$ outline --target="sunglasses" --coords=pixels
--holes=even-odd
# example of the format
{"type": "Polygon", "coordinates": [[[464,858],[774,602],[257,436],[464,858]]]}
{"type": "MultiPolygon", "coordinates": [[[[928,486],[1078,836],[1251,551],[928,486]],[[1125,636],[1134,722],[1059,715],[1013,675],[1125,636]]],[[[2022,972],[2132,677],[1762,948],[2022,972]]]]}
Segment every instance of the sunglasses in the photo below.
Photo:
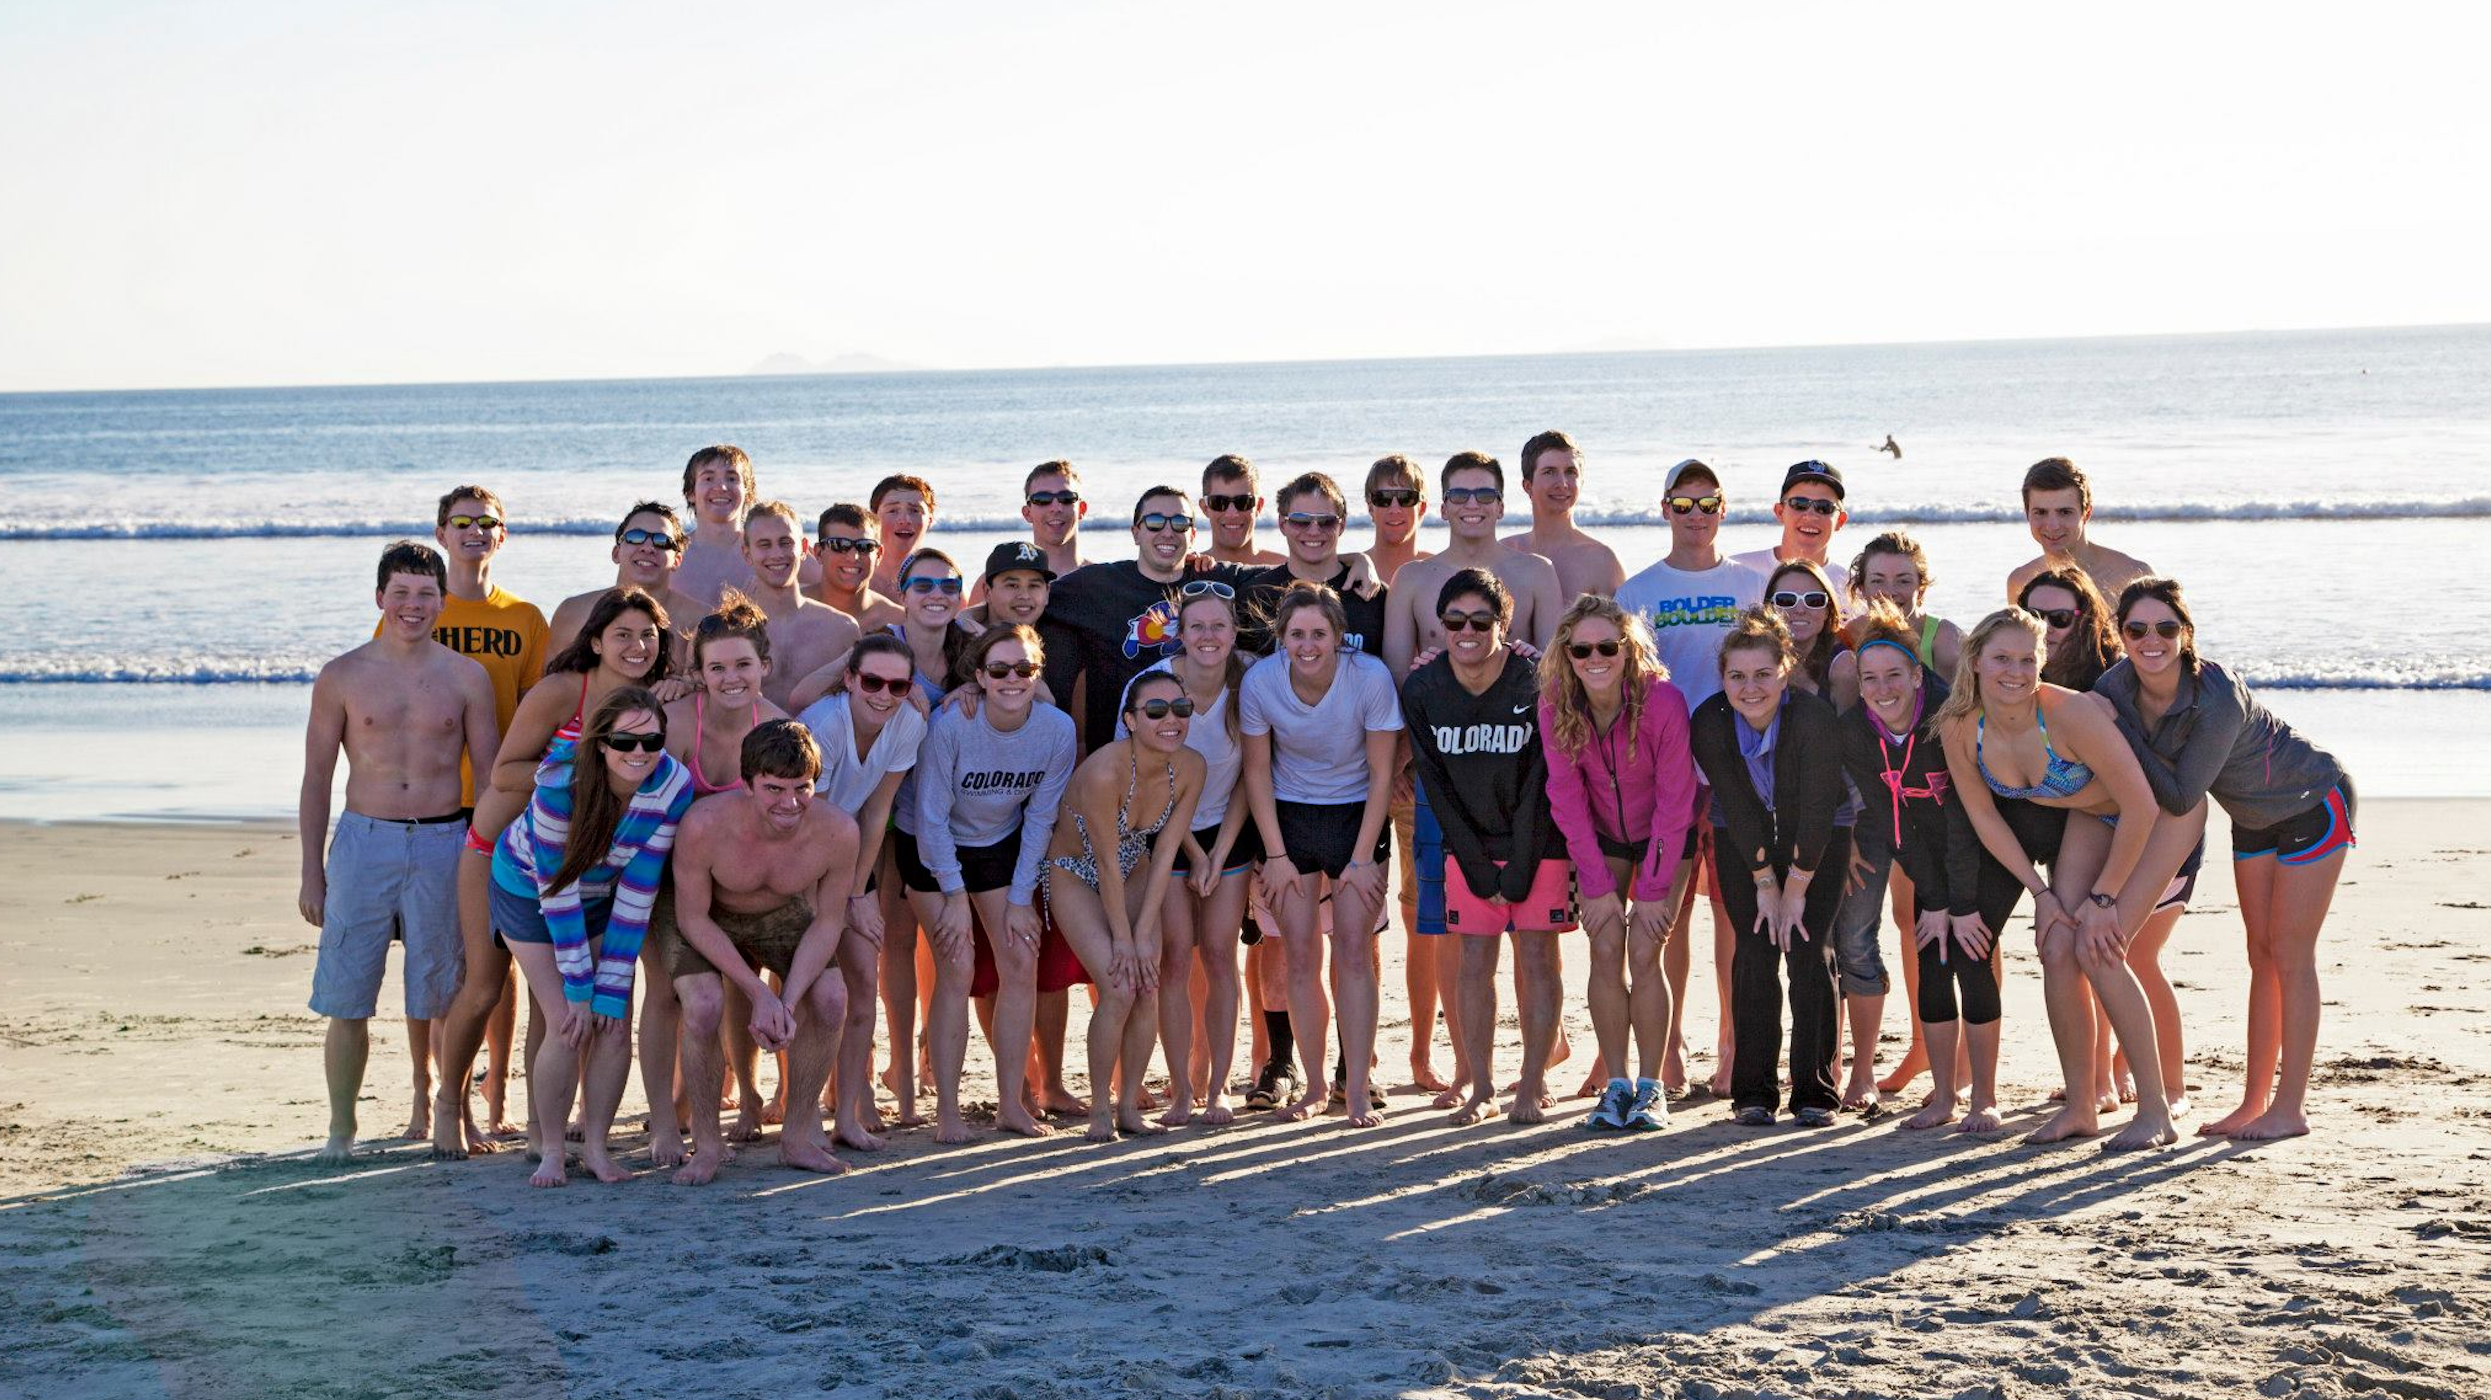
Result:
{"type": "Polygon", "coordinates": [[[1830,601],[1829,595],[1821,591],[1809,590],[1804,592],[1778,591],[1770,595],[1770,601],[1774,607],[1786,609],[1796,607],[1821,608],[1827,606],[1830,601]]]}
{"type": "Polygon", "coordinates": [[[1500,623],[1493,611],[1466,612],[1458,610],[1449,610],[1439,615],[1439,620],[1449,634],[1469,630],[1484,634],[1492,632],[1500,623]]]}
{"type": "Polygon", "coordinates": [[[947,595],[956,596],[962,591],[962,580],[956,576],[939,579],[925,576],[916,576],[900,580],[900,587],[905,593],[930,593],[938,590],[947,595]]]}
{"type": "Polygon", "coordinates": [[[1156,721],[1172,715],[1179,718],[1190,718],[1195,712],[1195,703],[1189,698],[1155,698],[1139,702],[1132,708],[1146,719],[1156,721]]]}
{"type": "Polygon", "coordinates": [[[1829,517],[1839,512],[1841,508],[1837,502],[1818,498],[1801,498],[1794,497],[1785,499],[1782,503],[1788,511],[1803,513],[1812,512],[1821,516],[1829,517]]]}
{"type": "Polygon", "coordinates": [[[665,742],[665,736],[662,729],[658,731],[609,733],[604,741],[604,747],[610,751],[656,753],[662,750],[665,742]]]}
{"type": "Polygon", "coordinates": [[[1025,679],[1036,676],[1041,668],[1036,662],[1024,661],[1012,663],[993,661],[986,662],[981,669],[988,678],[999,680],[1009,676],[1017,676],[1025,679]]]}
{"type": "Polygon", "coordinates": [[[1380,489],[1368,494],[1367,501],[1371,508],[1413,508],[1423,499],[1420,491],[1413,489],[1380,489]]]}
{"type": "Polygon", "coordinates": [[[1310,528],[1327,532],[1340,527],[1341,517],[1335,514],[1326,513],[1293,512],[1280,519],[1284,526],[1302,529],[1310,528]]]}
{"type": "Polygon", "coordinates": [[[1190,598],[1208,595],[1233,601],[1236,596],[1234,588],[1227,584],[1214,580],[1193,580],[1181,585],[1180,597],[1190,598]]]}
{"type": "Polygon", "coordinates": [[[1448,507],[1475,503],[1480,504],[1494,504],[1502,500],[1502,490],[1496,487],[1472,487],[1468,488],[1446,488],[1443,493],[1444,504],[1448,507]]]}
{"type": "Polygon", "coordinates": [[[489,531],[500,528],[504,521],[489,515],[452,515],[444,522],[448,528],[462,530],[472,527],[489,531]]]}
{"type": "Polygon", "coordinates": [[[2082,614],[2077,609],[2052,609],[2038,613],[2050,629],[2059,630],[2070,628],[2078,621],[2082,614]]]}
{"type": "Polygon", "coordinates": [[[877,694],[886,692],[896,695],[905,695],[914,683],[910,677],[889,677],[877,676],[870,673],[859,673],[851,677],[850,685],[863,694],[877,694]]]}
{"type": "Polygon", "coordinates": [[[1613,658],[1619,655],[1623,647],[1618,640],[1604,640],[1593,643],[1569,643],[1566,649],[1575,660],[1585,660],[1596,654],[1604,658],[1613,658]]]}
{"type": "Polygon", "coordinates": [[[682,549],[682,541],[670,532],[633,527],[622,531],[617,538],[620,544],[630,546],[652,545],[671,552],[682,549]]]}
{"type": "Polygon", "coordinates": [[[1667,498],[1665,503],[1670,512],[1679,515],[1686,515],[1699,510],[1706,515],[1719,514],[1723,507],[1723,498],[1718,495],[1709,495],[1701,497],[1690,497],[1680,496],[1667,498]]]}
{"type": "Polygon", "coordinates": [[[2156,635],[2166,640],[2175,639],[2182,632],[2182,624],[2175,620],[2167,620],[2151,623],[2131,620],[2123,624],[2123,632],[2128,640],[2140,640],[2149,635],[2156,635]]]}
{"type": "Polygon", "coordinates": [[[1054,491],[1041,491],[1029,493],[1026,497],[1026,504],[1035,507],[1046,507],[1056,505],[1074,505],[1082,501],[1078,491],[1067,489],[1054,491]]]}
{"type": "Polygon", "coordinates": [[[1250,494],[1227,495],[1207,494],[1201,498],[1203,508],[1216,513],[1250,510],[1255,506],[1255,498],[1250,494]]]}
{"type": "Polygon", "coordinates": [[[826,537],[819,541],[819,548],[832,554],[857,553],[867,555],[878,553],[882,547],[878,541],[866,538],[826,537]]]}
{"type": "Polygon", "coordinates": [[[1196,523],[1191,515],[1153,512],[1138,517],[1135,522],[1137,527],[1154,532],[1168,530],[1180,533],[1190,533],[1196,523]]]}

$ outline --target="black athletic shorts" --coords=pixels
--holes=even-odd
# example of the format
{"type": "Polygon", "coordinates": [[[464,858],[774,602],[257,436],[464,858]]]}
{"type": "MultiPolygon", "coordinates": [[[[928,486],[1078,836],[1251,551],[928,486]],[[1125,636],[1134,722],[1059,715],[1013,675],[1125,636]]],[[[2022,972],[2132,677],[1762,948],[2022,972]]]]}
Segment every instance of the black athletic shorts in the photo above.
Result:
{"type": "MultiPolygon", "coordinates": [[[[1275,804],[1286,856],[1302,874],[1317,872],[1338,879],[1358,854],[1354,849],[1365,808],[1365,803],[1313,804],[1279,801],[1275,804]]],[[[1372,850],[1363,857],[1379,864],[1389,859],[1389,822],[1385,822],[1372,850]]]]}
{"type": "MultiPolygon", "coordinates": [[[[1001,843],[983,847],[956,847],[964,889],[971,894],[1009,887],[1012,882],[1020,855],[1021,833],[1017,831],[1001,843]]],[[[923,863],[915,836],[895,828],[889,836],[903,884],[907,889],[928,893],[941,893],[939,881],[923,863]]]]}
{"type": "Polygon", "coordinates": [[[2312,864],[2325,859],[2338,849],[2357,845],[2354,826],[2357,804],[2351,779],[2347,775],[2315,805],[2273,826],[2255,829],[2233,828],[2232,839],[2235,861],[2273,855],[2284,865],[2312,864]]]}
{"type": "MultiPolygon", "coordinates": [[[[1250,818],[1241,825],[1237,838],[1223,867],[1223,874],[1236,873],[1247,869],[1265,857],[1258,825],[1250,818]]],[[[1195,840],[1207,854],[1214,851],[1220,829],[1214,825],[1197,829],[1193,834],[1195,840]]],[[[1190,862],[1184,847],[1180,842],[1173,867],[1174,872],[1181,875],[1190,871],[1190,862]]]]}

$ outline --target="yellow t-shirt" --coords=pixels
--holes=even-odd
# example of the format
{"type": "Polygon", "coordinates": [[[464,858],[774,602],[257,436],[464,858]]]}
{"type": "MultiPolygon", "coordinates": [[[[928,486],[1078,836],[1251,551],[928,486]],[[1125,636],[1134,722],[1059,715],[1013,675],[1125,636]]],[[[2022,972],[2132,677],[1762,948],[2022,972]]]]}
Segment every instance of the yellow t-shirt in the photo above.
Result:
{"type": "MultiPolygon", "coordinates": [[[[433,633],[439,643],[482,664],[486,670],[494,691],[498,731],[506,733],[522,693],[542,675],[549,630],[545,617],[535,605],[494,585],[481,601],[448,596],[433,633]]],[[[462,758],[462,804],[474,804],[474,778],[462,758]]]]}

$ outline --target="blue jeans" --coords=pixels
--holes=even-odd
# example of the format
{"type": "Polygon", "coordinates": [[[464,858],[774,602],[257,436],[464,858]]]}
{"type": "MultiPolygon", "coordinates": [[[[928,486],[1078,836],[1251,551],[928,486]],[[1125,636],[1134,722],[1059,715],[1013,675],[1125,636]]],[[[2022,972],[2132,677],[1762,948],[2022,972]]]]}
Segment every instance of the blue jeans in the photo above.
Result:
{"type": "MultiPolygon", "coordinates": [[[[1889,834],[1863,822],[1854,833],[1858,854],[1873,870],[1859,889],[1846,891],[1834,922],[1833,936],[1840,992],[1845,996],[1883,995],[1889,991],[1888,975],[1882,958],[1879,937],[1892,861],[1889,834]]],[[[1820,878],[1831,876],[1848,884],[1850,870],[1820,872],[1820,878]]]]}

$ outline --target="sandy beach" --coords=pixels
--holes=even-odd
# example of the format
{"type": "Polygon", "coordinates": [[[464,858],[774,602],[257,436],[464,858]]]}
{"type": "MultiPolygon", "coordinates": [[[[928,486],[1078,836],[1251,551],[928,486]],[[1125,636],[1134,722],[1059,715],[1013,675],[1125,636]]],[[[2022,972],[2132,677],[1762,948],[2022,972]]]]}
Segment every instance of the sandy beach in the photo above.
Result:
{"type": "MultiPolygon", "coordinates": [[[[941,1148],[918,1129],[834,1180],[794,1175],[751,1147],[708,1189],[677,1189],[647,1170],[626,1184],[531,1192],[517,1153],[446,1165],[393,1138],[409,1112],[404,1039],[395,1020],[375,1021],[360,1162],[332,1171],[307,1160],[324,1127],[319,1022],[303,1008],[317,934],[294,915],[295,837],[276,823],[0,827],[0,865],[20,907],[0,940],[0,1301],[10,1322],[0,1393],[59,1397],[721,1394],[1542,1396],[2031,1395],[2472,1397],[2491,1394],[2491,906],[2491,802],[2374,801],[2319,953],[2328,1003],[2308,1138],[2254,1147],[2198,1138],[2139,1156],[1900,1132],[1897,1115],[1823,1131],[1734,1129],[1724,1104],[1699,1098],[1657,1136],[1592,1137],[1564,1104],[1550,1125],[1453,1128],[1404,1090],[1380,1130],[1242,1120],[1097,1148],[1072,1135],[941,1148]]],[[[2216,857],[2165,959],[2186,1010],[2191,1098],[2210,1117],[2236,1096],[2245,977],[2226,861],[2216,857]]],[[[2027,926],[2011,932],[2003,1103],[2018,1128],[2037,1122],[2054,1071],[2027,926]]],[[[1400,1078],[1408,1021],[1388,967],[1384,1081],[1400,1078]]],[[[1689,1038],[1709,1045],[1716,1014],[1700,950],[1689,1038]]],[[[1575,952],[1568,1009],[1579,1056],[1591,1047],[1575,952]]],[[[635,1081],[619,1146],[643,1167],[635,1081]]],[[[1900,1002],[1888,1004],[1885,1061],[1901,1053],[1900,1002]]]]}

